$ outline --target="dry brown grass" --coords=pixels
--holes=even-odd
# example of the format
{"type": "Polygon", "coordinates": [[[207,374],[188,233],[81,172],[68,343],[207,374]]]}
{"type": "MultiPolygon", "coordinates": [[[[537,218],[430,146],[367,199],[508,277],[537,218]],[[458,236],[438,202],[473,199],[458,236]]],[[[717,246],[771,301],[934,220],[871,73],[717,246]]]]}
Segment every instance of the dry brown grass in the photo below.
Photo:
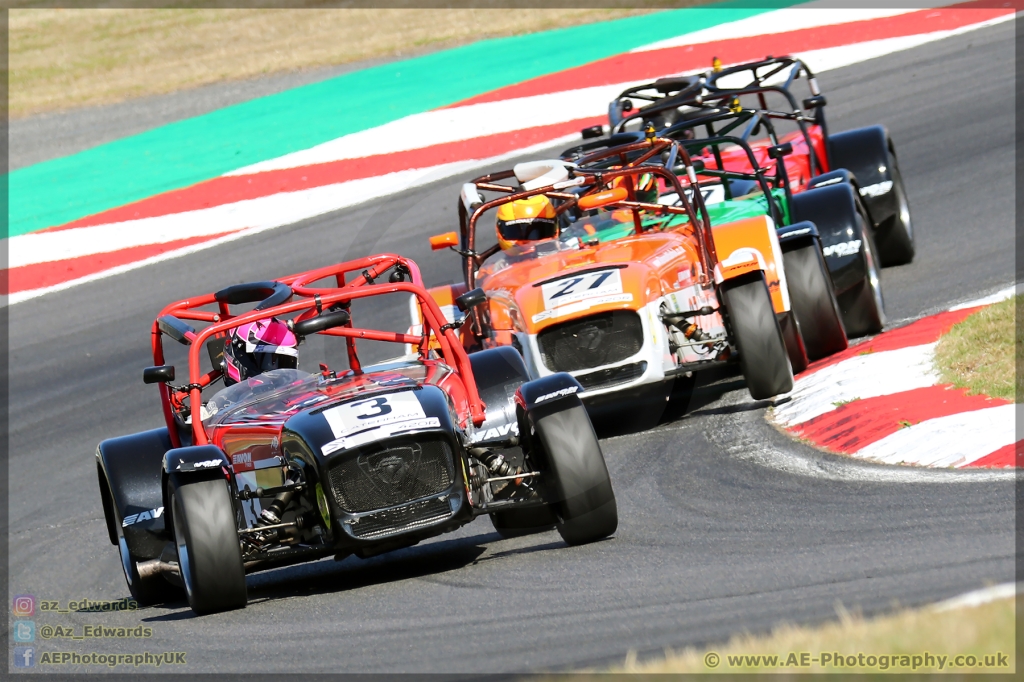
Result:
{"type": "Polygon", "coordinates": [[[110,103],[144,95],[164,93],[205,84],[382,57],[408,55],[485,38],[511,35],[618,18],[652,10],[638,9],[212,9],[49,9],[27,8],[10,11],[10,104],[12,117],[79,106],[110,103]]]}
{"type": "MultiPolygon", "coordinates": [[[[812,658],[824,652],[845,656],[867,655],[908,656],[921,655],[925,652],[938,656],[974,655],[982,660],[999,652],[1007,655],[1009,667],[989,670],[950,670],[947,662],[945,671],[954,673],[985,672],[1013,673],[1015,669],[1015,603],[1013,599],[1003,599],[986,604],[941,612],[930,609],[910,610],[874,619],[865,619],[839,609],[840,621],[813,628],[781,626],[767,636],[739,636],[724,645],[702,650],[689,650],[679,653],[668,652],[664,660],[646,664],[627,663],[613,672],[646,673],[714,673],[767,672],[806,673],[815,672],[844,673],[909,673],[911,669],[890,664],[884,672],[877,663],[874,669],[825,666],[816,665],[766,668],[729,665],[728,655],[779,655],[784,660],[791,653],[807,652],[812,658]],[[711,651],[718,655],[720,662],[714,669],[704,663],[711,651]]],[[[919,667],[916,672],[936,672],[936,667],[919,667]]]]}
{"type": "Polygon", "coordinates": [[[1022,321],[1015,314],[1015,297],[987,307],[956,325],[940,341],[936,349],[936,363],[943,381],[968,390],[971,394],[981,394],[1014,401],[1016,395],[1024,395],[1024,377],[1016,373],[1015,366],[1024,362],[1021,343],[1015,343],[1015,328],[1017,339],[1024,339],[1022,321]]]}

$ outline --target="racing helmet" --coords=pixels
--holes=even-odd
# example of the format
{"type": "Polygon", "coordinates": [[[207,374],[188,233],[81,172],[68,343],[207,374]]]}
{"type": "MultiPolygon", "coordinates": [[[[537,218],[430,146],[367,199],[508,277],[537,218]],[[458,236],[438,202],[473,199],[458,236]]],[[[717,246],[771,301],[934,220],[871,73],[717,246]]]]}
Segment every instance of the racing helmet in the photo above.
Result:
{"type": "Polygon", "coordinates": [[[274,318],[243,325],[232,330],[223,352],[225,385],[231,385],[270,370],[281,368],[296,368],[298,356],[298,342],[296,337],[286,324],[274,318]]]}
{"type": "Polygon", "coordinates": [[[555,209],[551,202],[546,196],[540,194],[507,203],[499,207],[496,220],[496,230],[500,249],[505,250],[522,243],[553,238],[558,236],[558,227],[555,209]]]}
{"type": "Polygon", "coordinates": [[[637,178],[636,185],[636,193],[637,201],[647,203],[658,204],[659,194],[658,177],[651,173],[644,173],[637,178]]]}

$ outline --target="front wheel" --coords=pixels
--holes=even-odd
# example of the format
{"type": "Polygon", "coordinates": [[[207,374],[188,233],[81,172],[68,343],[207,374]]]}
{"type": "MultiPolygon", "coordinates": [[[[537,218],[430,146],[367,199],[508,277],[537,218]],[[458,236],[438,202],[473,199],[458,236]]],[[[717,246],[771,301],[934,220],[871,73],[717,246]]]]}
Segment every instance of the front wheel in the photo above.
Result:
{"type": "Polygon", "coordinates": [[[189,604],[197,614],[206,614],[246,607],[247,600],[245,579],[234,509],[226,482],[222,479],[218,479],[179,483],[172,479],[169,492],[173,514],[173,526],[179,567],[189,604]]]}
{"type": "Polygon", "coordinates": [[[813,362],[848,348],[848,341],[839,307],[821,250],[815,242],[784,253],[784,265],[792,309],[799,323],[808,358],[813,362]]]}
{"type": "Polygon", "coordinates": [[[597,437],[585,408],[579,398],[568,398],[558,401],[561,405],[546,409],[539,415],[529,415],[533,447],[540,450],[541,457],[552,480],[549,489],[554,496],[551,506],[559,518],[556,529],[568,545],[581,545],[613,535],[617,527],[617,506],[604,458],[597,437]]]}
{"type": "Polygon", "coordinates": [[[720,291],[731,326],[741,365],[751,396],[756,400],[762,400],[791,391],[793,387],[793,373],[780,327],[776,318],[768,288],[762,278],[739,284],[724,282],[720,291]]]}

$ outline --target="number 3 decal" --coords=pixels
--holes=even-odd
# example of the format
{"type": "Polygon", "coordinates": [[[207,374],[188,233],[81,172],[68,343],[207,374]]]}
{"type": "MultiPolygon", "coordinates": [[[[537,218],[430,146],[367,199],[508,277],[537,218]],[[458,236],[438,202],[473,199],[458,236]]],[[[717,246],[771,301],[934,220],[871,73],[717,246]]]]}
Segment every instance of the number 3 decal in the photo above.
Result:
{"type": "Polygon", "coordinates": [[[350,405],[355,412],[358,419],[365,419],[385,415],[392,412],[392,407],[388,403],[388,398],[385,396],[352,403],[350,405]]]}

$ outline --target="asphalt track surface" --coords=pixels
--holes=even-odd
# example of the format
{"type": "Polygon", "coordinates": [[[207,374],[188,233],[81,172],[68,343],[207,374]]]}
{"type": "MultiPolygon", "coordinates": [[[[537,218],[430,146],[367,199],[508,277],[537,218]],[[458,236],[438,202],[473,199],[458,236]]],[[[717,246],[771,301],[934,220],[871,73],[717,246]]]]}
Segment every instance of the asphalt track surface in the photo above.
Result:
{"type": "MultiPolygon", "coordinates": [[[[736,376],[697,388],[685,415],[651,430],[602,440],[619,504],[620,524],[614,539],[569,549],[554,532],[502,542],[485,519],[416,547],[368,560],[326,561],[249,576],[249,608],[196,619],[184,603],[123,614],[36,615],[37,624],[150,625],[154,636],[145,641],[37,642],[39,650],[123,652],[186,651],[189,672],[519,672],[620,662],[629,649],[653,655],[668,647],[717,643],[740,631],[765,632],[780,622],[815,623],[835,618],[837,603],[870,614],[930,602],[1015,577],[1014,484],[1006,475],[972,472],[920,471],[869,466],[815,452],[774,431],[762,418],[767,403],[752,403],[736,376]]],[[[150,363],[148,328],[158,308],[173,299],[378,251],[397,251],[418,259],[430,284],[457,278],[456,256],[428,253],[425,236],[453,228],[458,177],[370,205],[349,209],[14,306],[11,310],[10,592],[54,600],[119,598],[127,595],[116,550],[107,540],[95,479],[93,450],[100,439],[161,425],[156,390],[141,383],[141,368],[150,363]]],[[[896,143],[918,230],[918,257],[912,265],[884,271],[882,280],[891,317],[908,319],[1011,283],[1014,276],[1014,25],[1008,23],[821,75],[833,130],[884,122],[896,143]]],[[[396,305],[362,313],[361,325],[386,324],[405,312],[396,305]]]]}

